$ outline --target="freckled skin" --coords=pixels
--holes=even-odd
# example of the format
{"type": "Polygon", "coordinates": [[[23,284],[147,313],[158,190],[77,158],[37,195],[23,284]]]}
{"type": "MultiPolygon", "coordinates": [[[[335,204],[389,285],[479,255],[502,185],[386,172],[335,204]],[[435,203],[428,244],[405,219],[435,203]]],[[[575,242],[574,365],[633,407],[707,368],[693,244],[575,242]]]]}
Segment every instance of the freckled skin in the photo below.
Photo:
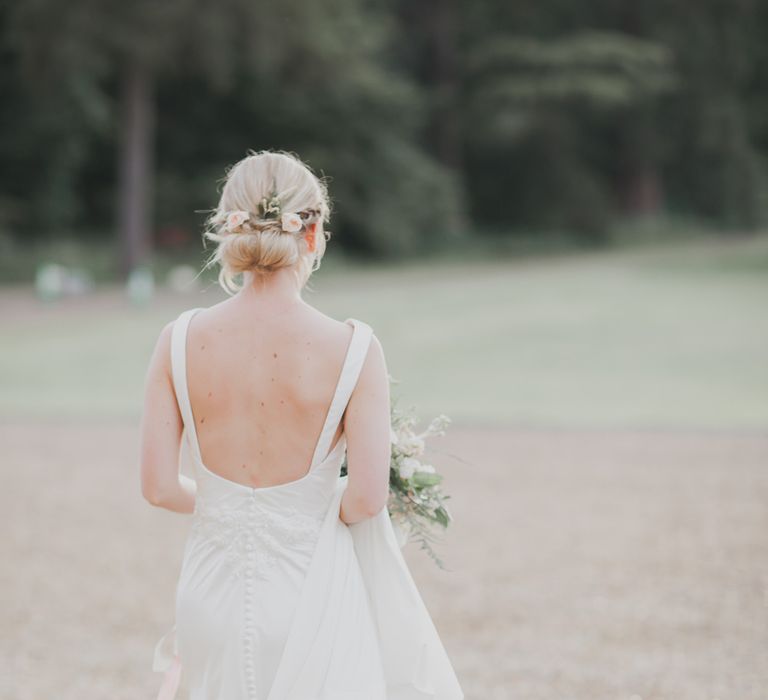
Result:
{"type": "MultiPolygon", "coordinates": [[[[254,368],[249,369],[246,361],[248,351],[259,366],[255,375],[243,387],[234,374],[227,378],[233,382],[232,390],[219,389],[216,403],[212,401],[213,395],[212,386],[208,385],[208,392],[201,385],[199,415],[195,416],[198,422],[198,436],[204,443],[208,430],[223,432],[226,421],[236,420],[232,413],[236,406],[248,405],[253,414],[254,399],[256,409],[263,409],[262,413],[256,411],[257,425],[247,424],[243,431],[248,439],[239,436],[228,442],[237,442],[241,450],[239,455],[234,447],[219,439],[213,442],[210,449],[218,450],[223,456],[218,461],[224,473],[228,462],[230,474],[224,477],[247,484],[261,485],[266,481],[280,481],[279,474],[281,469],[293,477],[299,477],[298,463],[294,469],[291,459],[281,459],[279,450],[273,447],[268,425],[258,425],[262,422],[278,425],[290,415],[292,420],[303,420],[302,399],[319,404],[322,398],[319,385],[315,387],[315,373],[328,368],[333,377],[320,378],[325,389],[332,389],[341,363],[345,358],[343,350],[349,347],[339,339],[334,344],[333,354],[338,356],[331,367],[331,343],[318,343],[323,352],[313,354],[314,341],[304,339],[305,366],[301,372],[299,339],[294,334],[287,360],[275,369],[279,374],[267,375],[268,368],[263,359],[269,356],[269,344],[273,345],[272,357],[275,363],[279,358],[273,338],[265,337],[271,342],[261,346],[247,339],[238,346],[236,353],[226,353],[224,345],[214,339],[213,353],[218,355],[221,350],[223,357],[238,356],[248,372],[253,372],[254,368]],[[266,399],[258,399],[259,392],[263,396],[269,395],[271,401],[277,400],[277,407],[284,410],[290,401],[284,395],[290,396],[291,411],[287,413],[275,412],[272,402],[270,412],[266,412],[266,399]],[[213,410],[214,406],[222,413],[222,421],[215,420],[210,429],[205,428],[205,409],[213,410]],[[285,381],[290,392],[281,396],[271,384],[277,384],[278,377],[285,381]],[[256,459],[238,464],[237,459],[248,456],[243,450],[249,448],[256,459]],[[311,369],[313,376],[304,383],[302,374],[311,369]],[[240,475],[235,470],[238,466],[244,474],[240,475]]],[[[197,360],[189,356],[188,375],[204,375],[207,381],[215,381],[224,376],[224,372],[209,372],[213,357],[206,359],[203,355],[209,344],[198,341],[198,353],[197,360]]],[[[306,470],[309,455],[300,455],[299,446],[294,439],[284,450],[287,454],[296,454],[295,462],[301,461],[306,470]]],[[[223,333],[227,328],[216,328],[215,322],[208,327],[208,338],[211,332],[223,333]]],[[[330,394],[325,390],[325,398],[330,399],[330,394]]],[[[195,347],[193,341],[189,345],[190,350],[195,347]]],[[[225,364],[224,369],[229,369],[232,364],[225,364]]],[[[175,421],[168,421],[166,425],[173,425],[175,421]]],[[[212,468],[217,465],[214,458],[212,468]]],[[[285,427],[286,433],[292,429],[285,427]]]]}

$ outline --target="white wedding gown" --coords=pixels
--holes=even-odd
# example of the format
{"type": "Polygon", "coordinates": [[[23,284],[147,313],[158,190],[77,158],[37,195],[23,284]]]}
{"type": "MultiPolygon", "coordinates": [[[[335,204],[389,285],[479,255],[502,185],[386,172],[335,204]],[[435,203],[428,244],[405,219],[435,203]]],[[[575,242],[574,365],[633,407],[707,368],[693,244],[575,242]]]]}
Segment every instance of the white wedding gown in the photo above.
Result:
{"type": "Polygon", "coordinates": [[[344,433],[334,448],[327,452],[361,369],[372,333],[369,325],[351,318],[354,330],[336,389],[307,474],[300,479],[270,487],[249,487],[213,473],[202,463],[186,380],[186,340],[189,321],[199,308],[184,311],[174,323],[171,352],[173,380],[197,483],[197,497],[176,591],[175,625],[156,643],[152,669],[164,673],[159,699],[175,699],[180,683],[189,689],[188,700],[462,700],[463,693],[439,637],[402,556],[387,509],[362,522],[347,526],[339,517],[340,501],[348,479],[339,476],[347,445],[344,433]]]}

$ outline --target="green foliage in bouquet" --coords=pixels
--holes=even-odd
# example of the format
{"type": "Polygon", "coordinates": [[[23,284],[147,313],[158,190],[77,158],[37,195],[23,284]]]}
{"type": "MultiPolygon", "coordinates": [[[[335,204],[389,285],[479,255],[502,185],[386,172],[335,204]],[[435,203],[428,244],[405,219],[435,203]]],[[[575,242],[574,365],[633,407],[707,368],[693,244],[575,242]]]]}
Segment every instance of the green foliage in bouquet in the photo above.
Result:
{"type": "MultiPolygon", "coordinates": [[[[432,420],[424,431],[416,432],[417,418],[412,407],[407,411],[400,410],[393,399],[391,406],[391,424],[390,435],[391,449],[388,510],[402,547],[407,542],[415,542],[442,568],[446,568],[432,546],[436,538],[435,531],[441,527],[444,531],[452,520],[445,503],[451,497],[444,493],[441,484],[443,478],[434,467],[423,460],[426,448],[426,439],[444,434],[450,419],[442,414],[432,420]]],[[[346,459],[342,467],[342,476],[347,473],[346,459]]]]}

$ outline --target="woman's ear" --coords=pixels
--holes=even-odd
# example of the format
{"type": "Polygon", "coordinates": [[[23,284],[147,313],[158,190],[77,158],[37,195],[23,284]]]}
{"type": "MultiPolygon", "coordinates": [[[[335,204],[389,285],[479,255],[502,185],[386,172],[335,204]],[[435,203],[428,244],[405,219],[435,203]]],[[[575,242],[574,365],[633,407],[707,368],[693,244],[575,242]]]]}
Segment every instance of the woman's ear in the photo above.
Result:
{"type": "Polygon", "coordinates": [[[316,234],[317,224],[318,223],[314,222],[307,225],[307,231],[305,235],[305,238],[309,252],[314,252],[316,248],[316,234]]]}

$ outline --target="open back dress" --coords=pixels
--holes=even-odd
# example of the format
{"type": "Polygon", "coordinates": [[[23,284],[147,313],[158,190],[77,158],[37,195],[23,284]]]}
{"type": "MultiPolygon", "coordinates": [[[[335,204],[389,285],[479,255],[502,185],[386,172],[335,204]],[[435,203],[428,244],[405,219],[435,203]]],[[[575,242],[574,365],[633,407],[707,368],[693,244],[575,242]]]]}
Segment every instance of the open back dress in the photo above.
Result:
{"type": "Polygon", "coordinates": [[[460,700],[464,696],[443,646],[402,555],[386,506],[375,516],[349,526],[339,518],[340,503],[348,479],[339,475],[347,448],[344,432],[333,449],[329,449],[366,357],[373,329],[365,323],[352,318],[353,334],[308,472],[301,478],[275,486],[251,487],[228,479],[209,470],[202,461],[187,386],[186,356],[187,330],[196,308],[184,311],[174,323],[171,345],[172,376],[198,489],[176,591],[175,622],[156,644],[152,670],[164,673],[158,700],[177,698],[180,686],[188,690],[188,700],[460,700]]]}

